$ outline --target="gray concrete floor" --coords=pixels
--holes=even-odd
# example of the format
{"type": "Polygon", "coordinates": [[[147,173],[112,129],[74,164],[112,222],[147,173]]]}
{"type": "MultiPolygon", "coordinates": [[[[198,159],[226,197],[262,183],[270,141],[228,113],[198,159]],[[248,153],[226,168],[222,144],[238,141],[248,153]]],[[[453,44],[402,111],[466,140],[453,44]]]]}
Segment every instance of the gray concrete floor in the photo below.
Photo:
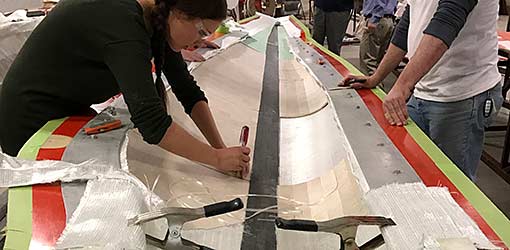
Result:
{"type": "MultiPolygon", "coordinates": [[[[480,163],[478,173],[478,179],[476,184],[480,189],[506,216],[510,218],[510,184],[506,183],[503,179],[493,172],[488,166],[481,162],[480,163]]],[[[504,132],[488,132],[486,135],[485,150],[498,160],[501,156],[504,136],[504,132]]],[[[359,68],[359,45],[357,44],[351,45],[343,46],[341,52],[342,56],[354,65],[359,68]]],[[[500,113],[495,125],[502,125],[506,124],[509,114],[508,110],[502,110],[500,113]]],[[[392,74],[383,81],[385,91],[388,92],[397,78],[392,74]]],[[[506,19],[500,21],[500,23],[506,27],[506,19]]]]}

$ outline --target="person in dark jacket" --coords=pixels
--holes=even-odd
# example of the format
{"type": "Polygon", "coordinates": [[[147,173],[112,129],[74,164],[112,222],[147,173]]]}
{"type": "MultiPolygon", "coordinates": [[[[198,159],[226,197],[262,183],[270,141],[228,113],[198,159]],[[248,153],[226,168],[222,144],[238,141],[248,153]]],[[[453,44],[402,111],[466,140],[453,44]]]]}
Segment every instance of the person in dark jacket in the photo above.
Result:
{"type": "Polygon", "coordinates": [[[132,120],[146,142],[158,145],[164,149],[189,159],[213,166],[222,171],[248,171],[250,149],[246,147],[226,147],[213,119],[205,95],[188,71],[180,51],[200,42],[214,31],[226,17],[227,9],[225,0],[63,0],[49,14],[36,28],[23,46],[4,79],[0,99],[0,144],[4,153],[15,156],[27,140],[47,122],[51,120],[75,115],[90,114],[90,105],[103,102],[121,91],[128,106],[132,120]],[[173,92],[211,145],[206,144],[195,138],[173,121],[166,111],[166,93],[162,78],[162,71],[167,76],[173,92]],[[155,65],[157,78],[154,84],[151,69],[152,59],[155,65]]]}

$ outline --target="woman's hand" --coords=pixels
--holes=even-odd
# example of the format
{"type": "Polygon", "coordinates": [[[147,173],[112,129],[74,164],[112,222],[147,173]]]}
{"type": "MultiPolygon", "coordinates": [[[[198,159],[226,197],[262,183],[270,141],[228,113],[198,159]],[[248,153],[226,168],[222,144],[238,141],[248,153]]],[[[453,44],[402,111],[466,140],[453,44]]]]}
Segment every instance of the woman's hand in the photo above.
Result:
{"type": "MultiPolygon", "coordinates": [[[[202,62],[206,60],[203,56],[196,52],[196,50],[191,51],[191,50],[184,49],[180,51],[185,61],[192,62],[202,62]]],[[[194,47],[195,49],[200,48],[206,48],[217,49],[221,48],[215,43],[210,41],[205,40],[201,40],[201,41],[195,44],[194,47]]]]}
{"type": "Polygon", "coordinates": [[[205,61],[205,58],[201,55],[195,51],[192,51],[184,49],[180,51],[184,60],[190,62],[201,62],[205,61]]]}
{"type": "Polygon", "coordinates": [[[238,146],[239,147],[233,147],[222,149],[216,149],[217,162],[214,167],[223,172],[230,172],[232,171],[237,172],[241,172],[243,178],[247,176],[249,172],[250,162],[251,161],[250,154],[250,148],[238,146]]]}
{"type": "Polygon", "coordinates": [[[218,49],[221,47],[215,43],[211,41],[206,40],[202,40],[201,47],[206,48],[218,49]]]}

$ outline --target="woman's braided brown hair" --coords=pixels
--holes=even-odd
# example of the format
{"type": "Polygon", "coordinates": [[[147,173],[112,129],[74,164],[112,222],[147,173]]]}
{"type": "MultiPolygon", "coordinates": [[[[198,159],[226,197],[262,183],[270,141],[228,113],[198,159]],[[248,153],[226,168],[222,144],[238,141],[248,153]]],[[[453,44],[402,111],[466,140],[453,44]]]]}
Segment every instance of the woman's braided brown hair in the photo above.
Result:
{"type": "Polygon", "coordinates": [[[166,91],[161,76],[166,52],[168,47],[167,40],[169,35],[168,33],[168,18],[172,10],[179,10],[190,18],[194,18],[218,20],[222,20],[226,18],[227,14],[227,5],[225,0],[155,0],[155,6],[152,11],[151,19],[153,30],[152,45],[151,43],[156,73],[156,87],[158,94],[163,101],[166,111],[166,104],[167,100],[166,91]]]}

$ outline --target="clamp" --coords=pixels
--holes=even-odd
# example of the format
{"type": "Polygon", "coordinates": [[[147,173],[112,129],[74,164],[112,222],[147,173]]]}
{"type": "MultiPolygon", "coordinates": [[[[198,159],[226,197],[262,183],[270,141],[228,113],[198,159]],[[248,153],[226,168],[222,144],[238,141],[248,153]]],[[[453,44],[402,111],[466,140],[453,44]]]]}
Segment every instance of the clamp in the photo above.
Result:
{"type": "Polygon", "coordinates": [[[184,223],[202,218],[215,216],[239,210],[244,207],[243,203],[239,197],[233,200],[226,202],[221,202],[198,208],[167,207],[154,211],[141,214],[129,220],[128,225],[137,225],[165,217],[168,223],[168,230],[164,240],[161,240],[146,234],[147,243],[161,249],[170,250],[187,250],[196,249],[207,250],[211,248],[197,244],[182,237],[182,228],[184,223]]]}
{"type": "Polygon", "coordinates": [[[341,241],[340,244],[340,250],[362,250],[375,249],[384,244],[384,239],[381,234],[377,236],[361,246],[357,246],[355,239],[358,226],[363,225],[376,225],[382,227],[387,226],[396,225],[392,219],[378,216],[347,216],[326,221],[300,220],[287,220],[280,217],[276,218],[276,226],[281,229],[289,230],[313,232],[323,232],[334,233],[340,236],[341,241]]]}

